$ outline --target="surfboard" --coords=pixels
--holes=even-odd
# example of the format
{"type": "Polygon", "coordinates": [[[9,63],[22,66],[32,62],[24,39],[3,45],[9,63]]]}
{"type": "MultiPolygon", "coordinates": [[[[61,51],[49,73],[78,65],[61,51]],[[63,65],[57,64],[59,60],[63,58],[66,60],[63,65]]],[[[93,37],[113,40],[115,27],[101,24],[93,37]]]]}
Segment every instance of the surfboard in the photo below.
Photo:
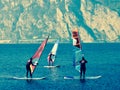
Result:
{"type": "Polygon", "coordinates": [[[60,67],[60,65],[57,65],[53,66],[43,66],[46,68],[53,68],[60,67]]]}
{"type": "Polygon", "coordinates": [[[13,79],[20,80],[41,80],[47,78],[45,77],[35,78],[31,78],[21,77],[13,77],[13,79]]]}
{"type": "MultiPolygon", "coordinates": [[[[98,79],[102,77],[103,76],[98,75],[100,76],[88,76],[84,78],[86,79],[98,79]]],[[[65,76],[64,79],[80,79],[80,76],[65,76]]]]}

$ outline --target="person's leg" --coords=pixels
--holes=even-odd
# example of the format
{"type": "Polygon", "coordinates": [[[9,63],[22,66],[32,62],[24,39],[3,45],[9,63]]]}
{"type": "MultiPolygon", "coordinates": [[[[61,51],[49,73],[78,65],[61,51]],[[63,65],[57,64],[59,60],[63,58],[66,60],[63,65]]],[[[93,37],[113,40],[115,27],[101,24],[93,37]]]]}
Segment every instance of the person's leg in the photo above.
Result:
{"type": "Polygon", "coordinates": [[[50,67],[50,61],[49,59],[48,64],[50,67]]]}
{"type": "Polygon", "coordinates": [[[51,61],[52,65],[53,67],[53,61],[51,61]]]}
{"type": "Polygon", "coordinates": [[[50,65],[52,65],[52,60],[50,60],[50,65]]]}
{"type": "Polygon", "coordinates": [[[86,68],[84,68],[83,73],[83,77],[85,80],[85,76],[86,68]]]}
{"type": "Polygon", "coordinates": [[[80,79],[82,79],[82,67],[80,70],[80,79]]]}
{"type": "Polygon", "coordinates": [[[28,75],[29,69],[26,65],[26,76],[28,79],[28,75]]]}
{"type": "Polygon", "coordinates": [[[30,69],[30,76],[32,79],[32,73],[30,69]]]}
{"type": "Polygon", "coordinates": [[[28,71],[27,69],[26,76],[28,79],[28,71]]]}
{"type": "Polygon", "coordinates": [[[51,65],[51,61],[49,61],[49,67],[51,65]]]}

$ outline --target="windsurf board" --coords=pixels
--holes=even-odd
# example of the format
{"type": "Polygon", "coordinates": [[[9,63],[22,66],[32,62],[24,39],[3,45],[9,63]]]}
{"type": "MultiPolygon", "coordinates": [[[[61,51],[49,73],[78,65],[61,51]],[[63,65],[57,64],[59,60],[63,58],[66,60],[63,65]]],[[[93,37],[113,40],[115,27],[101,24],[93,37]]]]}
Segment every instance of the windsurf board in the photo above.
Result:
{"type": "Polygon", "coordinates": [[[43,66],[46,68],[53,68],[60,67],[60,65],[57,65],[53,66],[43,66]]]}
{"type": "Polygon", "coordinates": [[[47,78],[45,77],[35,78],[31,78],[21,77],[13,77],[13,79],[20,80],[41,80],[47,78]]]}
{"type": "MultiPolygon", "coordinates": [[[[103,76],[98,75],[100,76],[88,76],[84,78],[86,79],[98,79],[102,77],[103,76]]],[[[64,79],[80,79],[80,76],[65,76],[64,79]]]]}

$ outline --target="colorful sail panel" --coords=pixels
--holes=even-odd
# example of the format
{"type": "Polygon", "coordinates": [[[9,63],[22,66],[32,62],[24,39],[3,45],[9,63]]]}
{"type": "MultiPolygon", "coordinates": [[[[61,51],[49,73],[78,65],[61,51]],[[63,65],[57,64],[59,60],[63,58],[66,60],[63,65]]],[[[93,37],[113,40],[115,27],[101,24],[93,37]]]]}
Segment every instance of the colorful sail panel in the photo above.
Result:
{"type": "Polygon", "coordinates": [[[82,47],[80,43],[80,39],[78,29],[74,29],[72,32],[73,44],[74,46],[81,49],[82,51],[82,47]]]}
{"type": "Polygon", "coordinates": [[[73,44],[74,48],[73,49],[73,65],[78,72],[80,69],[79,70],[80,66],[78,63],[80,60],[82,56],[82,46],[80,42],[80,38],[79,34],[78,29],[74,29],[72,32],[73,44]],[[77,47],[77,48],[76,49],[76,47],[77,47]]]}
{"type": "Polygon", "coordinates": [[[37,64],[39,59],[40,59],[40,57],[47,43],[49,36],[48,37],[48,38],[43,41],[35,53],[32,57],[33,60],[32,61],[34,65],[30,65],[31,69],[32,74],[33,73],[36,67],[35,64],[37,64]]]}

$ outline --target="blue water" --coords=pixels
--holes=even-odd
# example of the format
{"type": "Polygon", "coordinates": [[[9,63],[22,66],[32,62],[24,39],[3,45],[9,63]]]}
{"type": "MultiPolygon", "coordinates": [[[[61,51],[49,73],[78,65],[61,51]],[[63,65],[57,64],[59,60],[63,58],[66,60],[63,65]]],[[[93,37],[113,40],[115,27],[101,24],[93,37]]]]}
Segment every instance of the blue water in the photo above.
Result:
{"type": "Polygon", "coordinates": [[[79,76],[79,72],[76,71],[72,65],[73,52],[72,51],[73,48],[71,44],[59,44],[59,46],[56,60],[54,64],[57,65],[62,65],[60,66],[62,67],[58,68],[49,69],[42,66],[47,65],[47,59],[46,61],[47,56],[51,49],[53,45],[54,44],[47,44],[43,53],[40,59],[38,66],[35,71],[33,77],[41,77],[45,76],[47,78],[43,80],[34,80],[30,82],[28,82],[25,80],[15,80],[10,77],[12,77],[16,76],[17,77],[24,77],[26,72],[25,65],[27,61],[35,52],[39,46],[39,44],[18,44],[20,45],[8,44],[7,45],[1,44],[0,47],[0,90],[69,90],[114,90],[112,89],[120,90],[120,43],[100,44],[94,43],[96,44],[82,44],[85,55],[85,59],[86,58],[88,62],[87,65],[87,69],[86,76],[94,76],[101,75],[102,77],[98,79],[92,80],[84,80],[86,81],[82,82],[79,80],[66,80],[62,78],[65,76],[79,76]]]}

